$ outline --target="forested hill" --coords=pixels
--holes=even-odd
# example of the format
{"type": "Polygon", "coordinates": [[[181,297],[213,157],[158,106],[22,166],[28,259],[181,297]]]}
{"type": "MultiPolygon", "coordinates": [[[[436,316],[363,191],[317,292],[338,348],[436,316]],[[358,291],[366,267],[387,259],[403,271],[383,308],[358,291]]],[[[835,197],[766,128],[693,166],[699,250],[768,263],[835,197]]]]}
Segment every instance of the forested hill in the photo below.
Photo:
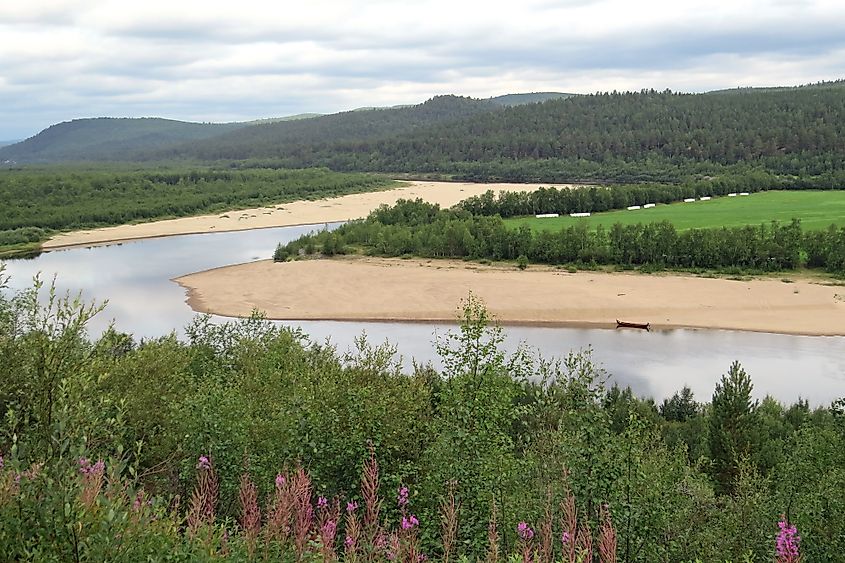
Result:
{"type": "Polygon", "coordinates": [[[33,162],[122,160],[142,150],[204,139],[247,126],[245,123],[229,123],[223,124],[186,122],[157,118],[93,118],[74,120],[53,125],[33,137],[12,145],[0,148],[0,161],[33,162]]]}
{"type": "Polygon", "coordinates": [[[114,118],[80,119],[55,125],[25,141],[0,150],[0,161],[35,162],[142,160],[156,160],[182,158],[215,160],[219,159],[272,158],[298,154],[300,158],[313,150],[312,146],[328,147],[336,143],[366,143],[408,134],[419,129],[513,106],[566,97],[573,94],[544,92],[540,93],[509,94],[484,100],[453,96],[437,96],[421,104],[386,108],[363,108],[330,115],[306,114],[241,123],[219,124],[202,124],[151,118],[142,119],[114,118]]]}
{"type": "MultiPolygon", "coordinates": [[[[760,167],[780,174],[814,175],[845,169],[845,82],[805,88],[767,91],[738,91],[732,94],[681,94],[666,92],[612,93],[573,97],[478,114],[465,119],[420,129],[377,142],[348,140],[341,142],[297,146],[295,150],[249,155],[281,158],[283,165],[292,166],[326,165],[339,170],[361,170],[403,172],[448,172],[476,178],[505,178],[513,180],[560,180],[603,177],[621,180],[666,179],[673,174],[690,172],[711,173],[733,165],[760,167]]],[[[217,156],[235,158],[243,154],[220,152],[217,156]]]]}
{"type": "Polygon", "coordinates": [[[238,130],[198,143],[192,143],[144,155],[148,158],[197,158],[205,160],[263,158],[292,158],[305,162],[320,160],[331,161],[336,145],[349,145],[340,152],[364,150],[374,142],[403,135],[410,135],[416,130],[500,109],[500,105],[490,101],[454,96],[437,96],[421,104],[411,106],[379,109],[361,109],[302,120],[260,124],[238,130]]]}
{"type": "MultiPolygon", "coordinates": [[[[179,142],[159,134],[156,142],[147,144],[142,134],[127,138],[113,133],[70,135],[74,122],[56,126],[23,143],[0,149],[0,160],[186,160],[233,161],[254,159],[275,167],[327,167],[340,171],[365,171],[449,174],[462,179],[502,179],[517,181],[612,180],[626,182],[679,180],[694,175],[716,175],[732,169],[762,169],[780,175],[840,177],[845,173],[845,80],[798,87],[724,90],[700,95],[653,91],[575,95],[548,93],[509,95],[484,100],[442,95],[415,106],[352,111],[300,120],[219,126],[180,123],[178,127],[196,126],[192,137],[179,142]],[[16,156],[23,146],[29,150],[27,159],[16,156]]],[[[107,129],[122,120],[96,120],[93,124],[107,129]]]]}

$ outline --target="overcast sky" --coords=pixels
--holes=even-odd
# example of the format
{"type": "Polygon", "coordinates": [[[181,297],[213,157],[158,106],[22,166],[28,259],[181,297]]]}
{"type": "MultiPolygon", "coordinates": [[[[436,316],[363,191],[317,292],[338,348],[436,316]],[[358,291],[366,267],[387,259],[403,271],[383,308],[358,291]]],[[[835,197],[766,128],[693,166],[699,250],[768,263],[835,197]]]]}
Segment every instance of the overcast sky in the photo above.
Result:
{"type": "Polygon", "coordinates": [[[791,85],[845,77],[845,0],[511,0],[507,2],[451,0],[313,0],[237,1],[195,0],[0,0],[0,141],[28,137],[51,124],[80,117],[113,116],[155,116],[196,121],[236,121],[312,112],[326,113],[366,106],[418,103],[436,94],[450,93],[480,97],[531,91],[589,92],[649,88],[697,91],[740,86],[791,85]]]}

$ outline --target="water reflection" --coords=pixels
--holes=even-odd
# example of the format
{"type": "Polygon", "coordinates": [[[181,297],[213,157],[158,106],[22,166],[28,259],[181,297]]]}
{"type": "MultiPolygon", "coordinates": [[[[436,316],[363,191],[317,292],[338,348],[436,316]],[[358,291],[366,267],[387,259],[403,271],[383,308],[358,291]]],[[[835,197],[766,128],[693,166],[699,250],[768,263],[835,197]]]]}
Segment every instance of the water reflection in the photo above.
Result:
{"type": "MultiPolygon", "coordinates": [[[[693,330],[643,331],[529,327],[507,327],[507,348],[512,351],[523,340],[545,356],[563,357],[571,350],[592,347],[594,359],[612,374],[612,381],[631,386],[637,394],[663,399],[687,384],[701,401],[710,398],[716,382],[734,360],[739,360],[752,377],[758,399],[768,394],[788,403],[800,396],[817,405],[845,395],[845,337],[811,337],[725,331],[693,330]]],[[[46,253],[34,259],[7,262],[12,288],[19,289],[31,286],[31,278],[39,272],[47,282],[56,274],[58,291],[81,292],[85,301],[108,299],[108,309],[90,324],[91,333],[99,333],[113,321],[116,329],[132,333],[138,338],[151,338],[182,330],[195,316],[185,303],[185,290],[169,280],[184,274],[270,256],[277,243],[289,241],[315,229],[314,225],[150,239],[103,247],[82,248],[46,253]]],[[[407,367],[413,358],[439,366],[433,346],[434,332],[442,333],[454,327],[447,324],[381,323],[314,321],[282,324],[299,326],[318,343],[328,339],[342,351],[350,350],[363,330],[372,343],[390,342],[397,345],[407,367]]]]}

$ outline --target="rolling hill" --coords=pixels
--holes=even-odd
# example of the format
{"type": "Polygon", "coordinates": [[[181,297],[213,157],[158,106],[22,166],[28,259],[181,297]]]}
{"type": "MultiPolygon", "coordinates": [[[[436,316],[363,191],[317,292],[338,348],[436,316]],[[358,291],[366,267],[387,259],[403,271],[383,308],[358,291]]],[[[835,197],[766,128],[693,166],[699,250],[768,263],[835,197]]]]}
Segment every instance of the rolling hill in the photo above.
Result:
{"type": "Polygon", "coordinates": [[[26,140],[0,149],[0,161],[10,160],[20,162],[97,161],[122,160],[138,151],[152,147],[196,141],[214,136],[246,126],[241,123],[218,124],[185,122],[158,118],[93,118],[75,120],[54,125],[26,140]]]}

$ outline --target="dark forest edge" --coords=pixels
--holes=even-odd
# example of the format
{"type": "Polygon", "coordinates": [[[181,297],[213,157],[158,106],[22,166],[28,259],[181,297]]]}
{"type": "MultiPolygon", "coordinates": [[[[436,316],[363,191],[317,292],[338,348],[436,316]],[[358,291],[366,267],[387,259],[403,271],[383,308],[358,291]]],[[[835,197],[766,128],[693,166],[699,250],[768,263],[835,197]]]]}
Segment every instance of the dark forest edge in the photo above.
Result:
{"type": "Polygon", "coordinates": [[[132,169],[115,165],[99,167],[55,167],[0,170],[0,259],[37,253],[41,242],[58,232],[116,225],[248,208],[300,200],[316,199],[390,188],[395,182],[382,176],[331,172],[325,169],[288,170],[249,168],[243,169],[200,167],[150,168],[132,169]]]}
{"type": "Polygon", "coordinates": [[[834,275],[845,275],[845,229],[832,226],[826,230],[803,231],[797,219],[787,224],[772,223],[755,226],[678,230],[669,222],[624,225],[617,223],[608,229],[600,225],[593,230],[583,223],[563,228],[557,232],[532,230],[527,224],[511,230],[503,220],[500,211],[517,214],[527,209],[560,209],[573,205],[588,207],[598,201],[612,205],[615,193],[621,193],[623,205],[639,197],[650,198],[660,193],[677,194],[682,187],[641,187],[615,186],[608,188],[569,190],[543,190],[528,194],[504,193],[495,198],[489,193],[446,210],[420,200],[401,200],[393,207],[382,206],[363,220],[346,223],[335,230],[315,232],[276,248],[273,259],[280,261],[318,254],[324,256],[351,253],[391,257],[410,255],[426,258],[448,258],[495,261],[516,261],[522,269],[530,262],[554,265],[594,268],[603,266],[638,267],[651,271],[656,269],[713,270],[730,272],[773,272],[801,268],[821,268],[834,275]]]}
{"type": "Polygon", "coordinates": [[[108,331],[96,339],[86,335],[86,322],[101,309],[38,287],[19,293],[0,292],[0,537],[0,550],[11,560],[145,560],[166,553],[173,560],[415,560],[422,553],[434,560],[522,559],[527,553],[540,563],[592,552],[598,561],[766,561],[775,555],[779,521],[799,529],[801,554],[808,561],[836,560],[845,550],[845,401],[812,407],[800,399],[788,407],[771,398],[752,400],[752,379],[737,362],[728,368],[708,403],[699,403],[686,387],[660,404],[606,384],[608,375],[582,350],[555,362],[522,349],[509,356],[501,348],[503,334],[472,296],[459,308],[460,329],[437,340],[443,371],[424,365],[404,374],[392,348],[359,341],[357,351],[341,355],[329,346],[307,343],[301,331],[272,326],[258,317],[218,326],[198,316],[183,342],[172,336],[137,342],[130,335],[108,331]],[[36,292],[49,292],[45,306],[38,305],[36,292]]]}

